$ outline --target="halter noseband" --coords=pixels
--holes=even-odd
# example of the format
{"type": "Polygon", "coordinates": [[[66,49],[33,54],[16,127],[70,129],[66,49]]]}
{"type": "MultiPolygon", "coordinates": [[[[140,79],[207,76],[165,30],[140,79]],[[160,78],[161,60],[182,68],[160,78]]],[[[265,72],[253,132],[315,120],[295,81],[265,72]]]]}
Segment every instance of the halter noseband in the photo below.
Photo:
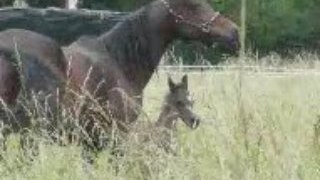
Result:
{"type": "Polygon", "coordinates": [[[209,33],[210,29],[210,24],[211,24],[220,16],[220,12],[215,12],[213,16],[207,21],[199,25],[200,24],[196,24],[186,19],[180,14],[179,14],[172,9],[168,1],[166,0],[159,0],[162,2],[169,12],[169,13],[175,17],[175,21],[178,23],[181,22],[188,25],[201,29],[203,32],[208,33],[209,33]]]}

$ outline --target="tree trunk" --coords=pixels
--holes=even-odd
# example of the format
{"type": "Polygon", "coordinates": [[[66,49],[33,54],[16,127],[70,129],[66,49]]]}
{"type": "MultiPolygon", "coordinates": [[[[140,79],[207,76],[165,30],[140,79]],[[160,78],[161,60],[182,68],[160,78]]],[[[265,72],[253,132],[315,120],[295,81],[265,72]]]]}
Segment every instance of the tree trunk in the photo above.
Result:
{"type": "Polygon", "coordinates": [[[69,10],[53,8],[45,9],[30,8],[26,9],[10,8],[0,9],[0,31],[11,28],[16,28],[25,29],[37,32],[48,36],[56,40],[63,45],[69,44],[75,40],[82,35],[93,35],[97,36],[109,30],[117,23],[121,21],[125,18],[128,13],[105,11],[81,10],[69,10]]]}

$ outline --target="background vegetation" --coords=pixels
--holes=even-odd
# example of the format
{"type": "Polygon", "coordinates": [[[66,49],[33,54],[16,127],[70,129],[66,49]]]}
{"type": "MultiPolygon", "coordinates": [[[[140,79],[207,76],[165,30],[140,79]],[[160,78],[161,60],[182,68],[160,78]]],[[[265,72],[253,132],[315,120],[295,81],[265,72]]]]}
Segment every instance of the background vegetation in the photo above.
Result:
{"type": "MultiPolygon", "coordinates": [[[[247,47],[252,51],[264,55],[272,52],[276,52],[280,54],[285,55],[298,52],[302,50],[313,51],[318,51],[320,48],[320,13],[319,9],[320,5],[320,0],[309,0],[305,1],[297,0],[248,0],[247,3],[247,47]]],[[[196,49],[204,59],[213,63],[219,62],[225,51],[219,48],[208,50],[198,44],[187,44],[178,42],[175,54],[183,57],[184,63],[194,63],[194,59],[197,59],[198,55],[191,50],[196,49]]],[[[118,11],[132,11],[151,1],[152,0],[80,0],[80,7],[94,9],[106,9],[118,11]]],[[[209,0],[213,7],[235,21],[240,25],[240,12],[241,4],[239,0],[209,0]]],[[[25,0],[32,6],[36,6],[43,7],[60,5],[62,0],[25,0]]],[[[9,5],[14,0],[1,0],[0,5],[9,5]]]]}

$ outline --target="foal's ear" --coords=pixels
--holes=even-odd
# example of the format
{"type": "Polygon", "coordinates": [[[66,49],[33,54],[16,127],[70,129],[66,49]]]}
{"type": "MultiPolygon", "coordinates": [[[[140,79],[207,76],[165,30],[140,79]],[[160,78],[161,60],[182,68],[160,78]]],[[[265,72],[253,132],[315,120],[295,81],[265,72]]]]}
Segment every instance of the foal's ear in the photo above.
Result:
{"type": "Polygon", "coordinates": [[[182,83],[185,88],[188,89],[188,76],[185,74],[182,78],[182,83]]]}
{"type": "Polygon", "coordinates": [[[176,86],[171,77],[169,75],[168,80],[168,85],[171,92],[173,92],[176,86]]]}

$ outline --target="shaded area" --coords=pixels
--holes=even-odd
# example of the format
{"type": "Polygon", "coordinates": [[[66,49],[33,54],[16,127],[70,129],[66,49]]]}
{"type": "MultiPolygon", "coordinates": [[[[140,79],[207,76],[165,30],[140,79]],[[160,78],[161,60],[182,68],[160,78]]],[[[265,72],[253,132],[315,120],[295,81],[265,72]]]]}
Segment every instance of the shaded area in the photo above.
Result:
{"type": "Polygon", "coordinates": [[[69,44],[77,39],[80,35],[99,35],[113,27],[116,23],[124,19],[127,13],[115,12],[108,11],[76,10],[68,10],[52,8],[46,9],[29,8],[27,9],[9,8],[0,9],[0,31],[11,28],[18,28],[31,30],[43,34],[50,36],[64,45],[69,44]]]}

